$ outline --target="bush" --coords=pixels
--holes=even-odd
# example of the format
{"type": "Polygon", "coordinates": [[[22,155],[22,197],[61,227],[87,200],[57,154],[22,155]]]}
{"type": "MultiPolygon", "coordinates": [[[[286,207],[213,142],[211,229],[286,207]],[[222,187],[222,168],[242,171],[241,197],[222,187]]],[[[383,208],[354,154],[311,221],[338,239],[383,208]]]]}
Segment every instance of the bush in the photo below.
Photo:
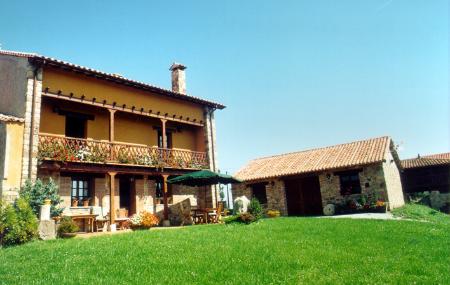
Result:
{"type": "Polygon", "coordinates": [[[50,178],[48,183],[44,183],[38,178],[34,184],[29,180],[26,181],[24,186],[21,190],[21,196],[27,199],[35,215],[39,217],[40,206],[44,204],[45,199],[51,199],[51,217],[59,216],[63,210],[63,208],[59,208],[59,205],[62,201],[58,193],[58,188],[54,181],[50,178]]]}
{"type": "Polygon", "coordinates": [[[131,228],[136,229],[148,229],[159,224],[159,218],[155,215],[151,213],[146,211],[142,211],[142,212],[133,215],[130,219],[129,224],[131,228]]]}
{"type": "Polygon", "coordinates": [[[80,230],[78,226],[71,218],[66,216],[61,219],[58,229],[58,234],[61,238],[62,237],[67,233],[74,233],[80,230]]]}
{"type": "Polygon", "coordinates": [[[244,213],[240,214],[239,219],[242,223],[249,224],[257,221],[258,219],[253,214],[246,212],[248,213],[244,213]]]}
{"type": "Polygon", "coordinates": [[[248,211],[251,215],[255,217],[256,219],[257,220],[261,218],[263,214],[263,210],[260,203],[258,199],[254,198],[252,198],[248,207],[248,211]]]}
{"type": "Polygon", "coordinates": [[[37,238],[38,234],[38,221],[27,200],[21,197],[16,200],[14,204],[2,205],[0,202],[0,246],[9,246],[22,244],[37,238]]]}
{"type": "Polygon", "coordinates": [[[244,213],[237,215],[226,217],[224,220],[225,224],[240,223],[249,224],[257,221],[258,219],[253,215],[247,212],[248,213],[244,213]]]}
{"type": "Polygon", "coordinates": [[[266,214],[268,218],[272,218],[279,217],[280,215],[280,211],[276,210],[268,210],[266,214]]]}

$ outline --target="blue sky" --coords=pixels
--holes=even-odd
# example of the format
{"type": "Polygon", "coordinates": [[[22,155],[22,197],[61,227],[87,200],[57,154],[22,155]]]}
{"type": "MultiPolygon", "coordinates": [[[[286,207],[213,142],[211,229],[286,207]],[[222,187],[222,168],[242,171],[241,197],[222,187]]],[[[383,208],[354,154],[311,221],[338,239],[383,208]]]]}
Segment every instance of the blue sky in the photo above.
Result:
{"type": "Polygon", "coordinates": [[[224,171],[234,172],[250,159],[274,154],[330,145],[389,134],[400,147],[400,157],[406,158],[424,154],[450,151],[449,52],[449,3],[443,0],[423,1],[406,0],[302,1],[181,1],[3,1],[0,12],[0,42],[3,49],[34,52],[169,88],[171,79],[168,69],[173,60],[187,64],[187,83],[188,93],[224,103],[228,107],[216,114],[220,169],[224,171]]]}

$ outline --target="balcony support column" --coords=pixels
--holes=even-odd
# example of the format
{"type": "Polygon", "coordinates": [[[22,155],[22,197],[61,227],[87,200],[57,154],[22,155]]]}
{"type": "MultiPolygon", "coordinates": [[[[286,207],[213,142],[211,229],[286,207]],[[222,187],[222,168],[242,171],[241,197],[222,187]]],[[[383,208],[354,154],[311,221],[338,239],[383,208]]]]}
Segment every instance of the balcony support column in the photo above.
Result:
{"type": "Polygon", "coordinates": [[[114,172],[108,172],[107,176],[109,176],[109,188],[110,202],[110,206],[109,217],[110,223],[109,227],[110,231],[114,231],[116,230],[115,219],[115,202],[114,204],[115,196],[115,175],[118,173],[114,172]]]}
{"type": "Polygon", "coordinates": [[[162,148],[166,149],[167,147],[167,141],[166,128],[166,124],[167,120],[165,119],[161,119],[162,127],[161,126],[162,130],[162,148]]]}
{"type": "Polygon", "coordinates": [[[110,113],[110,120],[109,133],[109,138],[110,142],[114,142],[114,124],[115,114],[116,110],[110,109],[108,109],[110,113]]]}
{"type": "Polygon", "coordinates": [[[164,174],[162,175],[163,181],[163,205],[164,203],[163,216],[164,220],[163,221],[163,226],[170,226],[169,215],[168,201],[167,192],[168,192],[167,181],[168,175],[164,174]]]}

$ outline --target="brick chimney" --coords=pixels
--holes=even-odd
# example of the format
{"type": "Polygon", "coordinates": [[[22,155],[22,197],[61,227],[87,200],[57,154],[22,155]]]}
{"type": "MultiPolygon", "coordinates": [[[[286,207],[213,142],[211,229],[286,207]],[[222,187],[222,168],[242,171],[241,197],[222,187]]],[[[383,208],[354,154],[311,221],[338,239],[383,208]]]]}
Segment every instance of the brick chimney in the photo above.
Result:
{"type": "Polygon", "coordinates": [[[185,71],[184,71],[187,67],[179,63],[173,63],[171,67],[170,66],[172,81],[172,91],[177,93],[186,94],[186,86],[185,75],[185,71]]]}

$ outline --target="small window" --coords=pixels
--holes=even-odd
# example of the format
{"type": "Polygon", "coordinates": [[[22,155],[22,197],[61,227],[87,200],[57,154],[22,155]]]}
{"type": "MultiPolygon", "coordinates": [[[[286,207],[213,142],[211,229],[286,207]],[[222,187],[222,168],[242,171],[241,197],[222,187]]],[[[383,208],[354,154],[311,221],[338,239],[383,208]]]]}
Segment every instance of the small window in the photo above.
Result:
{"type": "Polygon", "coordinates": [[[89,180],[86,178],[72,178],[71,197],[72,201],[76,199],[78,200],[78,204],[79,206],[83,204],[83,200],[89,198],[91,198],[90,193],[89,180]]]}
{"type": "Polygon", "coordinates": [[[85,132],[86,126],[86,119],[74,116],[71,116],[67,115],[66,117],[65,130],[65,136],[67,137],[80,138],[86,138],[86,130],[85,132]]]}
{"type": "Polygon", "coordinates": [[[258,199],[258,201],[262,204],[267,204],[267,202],[266,187],[267,183],[259,183],[251,185],[252,191],[252,197],[258,199]]]}
{"type": "Polygon", "coordinates": [[[361,188],[359,176],[359,171],[349,171],[347,172],[343,172],[337,173],[340,179],[340,189],[341,195],[361,194],[361,188]]]}

